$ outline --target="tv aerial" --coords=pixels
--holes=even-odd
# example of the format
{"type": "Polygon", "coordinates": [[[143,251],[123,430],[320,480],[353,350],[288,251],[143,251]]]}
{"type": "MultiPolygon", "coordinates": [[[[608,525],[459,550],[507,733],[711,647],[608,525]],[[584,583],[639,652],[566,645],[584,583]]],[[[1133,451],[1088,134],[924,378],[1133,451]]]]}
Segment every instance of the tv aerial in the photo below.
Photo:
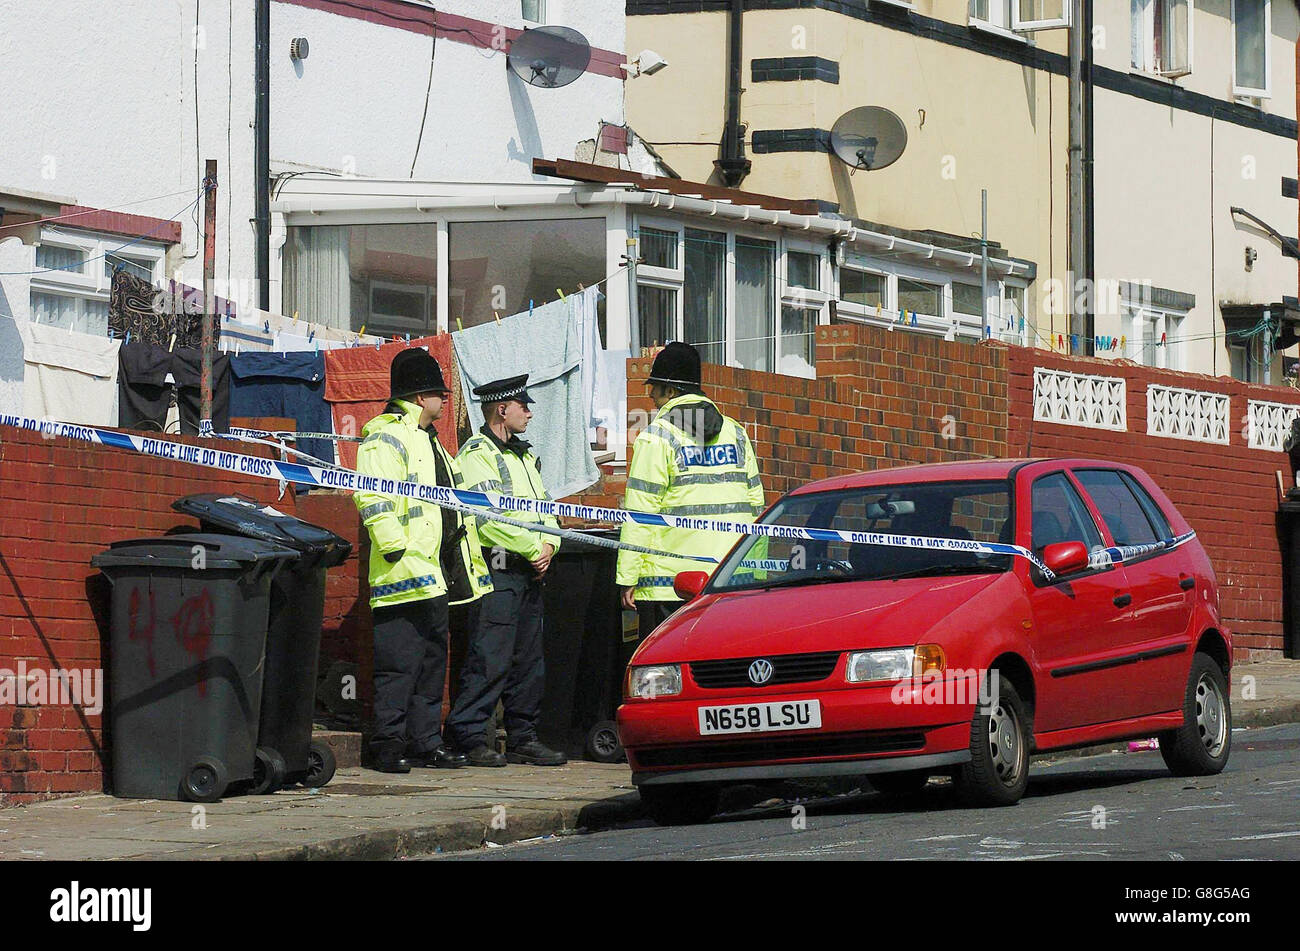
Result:
{"type": "Polygon", "coordinates": [[[829,148],[842,161],[853,169],[880,170],[892,164],[902,155],[907,143],[907,132],[901,119],[889,109],[876,106],[863,106],[848,111],[835,122],[831,130],[829,148]]]}
{"type": "Polygon", "coordinates": [[[574,82],[586,71],[591,55],[590,45],[584,36],[576,30],[562,26],[543,26],[527,29],[512,41],[507,57],[507,67],[526,83],[543,88],[559,88],[574,82]]]}

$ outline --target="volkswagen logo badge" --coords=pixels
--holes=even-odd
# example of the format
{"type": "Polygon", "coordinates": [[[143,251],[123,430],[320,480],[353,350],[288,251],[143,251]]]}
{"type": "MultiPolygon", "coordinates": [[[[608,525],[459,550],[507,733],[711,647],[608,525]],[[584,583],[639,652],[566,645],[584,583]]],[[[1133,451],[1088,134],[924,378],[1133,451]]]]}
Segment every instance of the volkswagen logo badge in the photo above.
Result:
{"type": "Polygon", "coordinates": [[[767,660],[763,659],[759,659],[752,662],[748,669],[748,675],[750,680],[756,685],[761,685],[769,681],[773,674],[773,669],[772,664],[767,660]]]}

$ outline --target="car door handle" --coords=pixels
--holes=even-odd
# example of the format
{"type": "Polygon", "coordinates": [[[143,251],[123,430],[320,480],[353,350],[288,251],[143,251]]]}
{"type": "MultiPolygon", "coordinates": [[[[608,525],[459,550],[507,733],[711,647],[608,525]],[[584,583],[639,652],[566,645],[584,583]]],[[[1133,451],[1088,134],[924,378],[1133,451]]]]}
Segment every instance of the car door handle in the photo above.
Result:
{"type": "Polygon", "coordinates": [[[1116,595],[1113,599],[1114,607],[1121,608],[1128,606],[1132,600],[1132,595],[1128,593],[1116,595]]]}
{"type": "Polygon", "coordinates": [[[1185,577],[1180,578],[1179,585],[1183,591],[1190,590],[1196,586],[1196,579],[1192,576],[1185,577]]]}

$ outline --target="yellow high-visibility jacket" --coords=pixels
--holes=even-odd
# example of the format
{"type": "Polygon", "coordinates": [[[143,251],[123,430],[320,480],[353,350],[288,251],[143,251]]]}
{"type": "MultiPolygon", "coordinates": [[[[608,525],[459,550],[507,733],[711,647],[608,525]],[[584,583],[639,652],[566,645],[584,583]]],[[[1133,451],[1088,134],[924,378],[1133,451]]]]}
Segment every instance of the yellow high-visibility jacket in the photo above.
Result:
{"type": "MultiPolygon", "coordinates": [[[[471,491],[496,492],[504,495],[545,500],[551,500],[542,480],[539,459],[527,448],[521,453],[501,446],[486,426],[464,443],[457,458],[465,481],[471,491]]],[[[546,543],[558,550],[561,540],[559,536],[535,532],[479,517],[477,521],[479,536],[485,548],[499,548],[532,561],[541,556],[546,543]]],[[[558,529],[558,521],[552,516],[510,511],[502,513],[518,521],[541,523],[558,529]]]]}
{"type": "MultiPolygon", "coordinates": [[[[721,413],[713,402],[700,394],[685,394],[667,402],[633,444],[624,503],[624,509],[669,515],[710,517],[722,520],[752,522],[767,505],[754,449],[741,424],[721,413]]],[[[712,569],[705,563],[623,550],[618,555],[616,582],[621,586],[634,586],[637,600],[677,600],[672,580],[679,571],[712,569]]],[[[736,542],[738,536],[709,530],[689,530],[627,523],[622,526],[621,541],[667,552],[722,558],[736,542]]]]}
{"type": "MultiPolygon", "coordinates": [[[[369,562],[370,607],[388,606],[447,595],[447,581],[441,564],[442,510],[436,505],[407,497],[358,491],[352,496],[371,539],[369,562]],[[404,555],[394,564],[383,556],[401,550],[404,555]]],[[[459,474],[453,458],[439,447],[435,450],[436,435],[419,428],[420,407],[397,399],[401,413],[386,412],[369,421],[363,429],[364,440],[358,450],[357,470],[363,474],[396,480],[437,484],[436,451],[443,452],[454,482],[459,474]]],[[[473,596],[459,600],[472,600],[491,589],[491,582],[471,520],[460,545],[473,596]]]]}

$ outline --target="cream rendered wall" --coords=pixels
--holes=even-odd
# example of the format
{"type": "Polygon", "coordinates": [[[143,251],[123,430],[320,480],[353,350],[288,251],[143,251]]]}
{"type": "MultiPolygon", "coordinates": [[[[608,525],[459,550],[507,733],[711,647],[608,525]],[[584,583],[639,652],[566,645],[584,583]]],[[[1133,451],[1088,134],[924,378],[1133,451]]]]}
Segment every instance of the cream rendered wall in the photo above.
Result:
{"type": "MultiPolygon", "coordinates": [[[[908,147],[899,161],[884,171],[854,173],[827,152],[748,153],[754,167],[741,188],[793,198],[819,198],[838,202],[842,213],[893,226],[979,235],[981,187],[989,190],[989,235],[1010,253],[1038,263],[1038,288],[1050,277],[1065,277],[1068,185],[1065,158],[1068,111],[1066,78],[824,10],[750,11],[745,14],[741,114],[750,131],[832,126],[841,113],[861,105],[881,105],[897,113],[908,130],[908,147]],[[751,82],[751,59],[812,54],[840,63],[840,82],[751,82]]],[[[653,143],[686,141],[709,144],[655,146],[687,180],[710,180],[725,113],[727,18],[723,13],[628,17],[629,49],[649,47],[663,54],[672,65],[656,76],[627,84],[628,122],[653,143]]],[[[966,4],[951,0],[918,3],[917,12],[966,25],[966,4]]],[[[1041,312],[1040,332],[1064,331],[1064,317],[1041,312]]],[[[1035,38],[1043,47],[1064,49],[1064,33],[1051,30],[1035,38]]],[[[1030,316],[1040,312],[1031,293],[1030,316]]]]}

